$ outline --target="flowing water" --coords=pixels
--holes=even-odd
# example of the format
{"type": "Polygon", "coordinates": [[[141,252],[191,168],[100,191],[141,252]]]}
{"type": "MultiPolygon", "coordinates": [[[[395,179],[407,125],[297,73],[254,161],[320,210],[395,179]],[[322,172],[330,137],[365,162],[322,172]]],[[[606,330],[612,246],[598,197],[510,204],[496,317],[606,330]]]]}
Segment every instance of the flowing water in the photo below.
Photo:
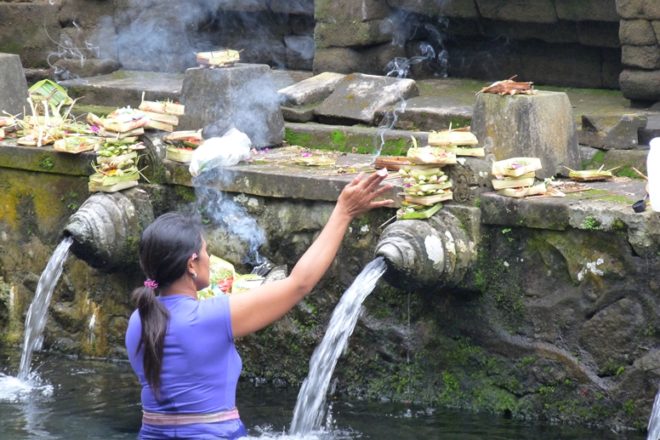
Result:
{"type": "Polygon", "coordinates": [[[349,337],[355,328],[362,304],[365,299],[373,290],[386,269],[386,264],[383,258],[379,257],[368,264],[358,276],[341,298],[333,313],[326,333],[322,341],[315,350],[310,361],[310,371],[300,390],[294,413],[290,432],[294,434],[307,434],[320,427],[325,413],[324,408],[328,387],[336,364],[347,343],[349,337]]]}
{"type": "Polygon", "coordinates": [[[32,356],[34,351],[40,349],[43,338],[43,331],[45,327],[47,319],[47,313],[53,292],[63,270],[63,266],[73,241],[72,237],[66,237],[57,247],[47,264],[39,279],[34,297],[26,315],[24,342],[18,375],[18,379],[23,380],[27,380],[29,376],[32,356]]]}
{"type": "Polygon", "coordinates": [[[648,425],[648,433],[647,440],[660,440],[660,390],[656,395],[652,409],[651,414],[648,425]]]}

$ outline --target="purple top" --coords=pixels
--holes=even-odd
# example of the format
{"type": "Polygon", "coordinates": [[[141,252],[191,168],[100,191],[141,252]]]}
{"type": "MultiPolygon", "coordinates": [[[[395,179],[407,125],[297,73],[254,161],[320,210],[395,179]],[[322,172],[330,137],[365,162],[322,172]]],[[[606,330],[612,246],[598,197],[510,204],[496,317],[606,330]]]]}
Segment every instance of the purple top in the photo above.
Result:
{"type": "Polygon", "coordinates": [[[170,319],[164,342],[164,354],[161,378],[161,401],[156,401],[150,387],[145,379],[143,367],[143,351],[136,353],[141,334],[141,321],[137,310],[131,315],[126,334],[126,345],[130,362],[142,386],[141,398],[143,409],[150,412],[167,413],[211,413],[235,408],[236,385],[242,368],[242,363],[234,345],[229,308],[229,299],[225,296],[215,297],[199,301],[187,295],[171,295],[158,298],[170,312],[170,319]]]}

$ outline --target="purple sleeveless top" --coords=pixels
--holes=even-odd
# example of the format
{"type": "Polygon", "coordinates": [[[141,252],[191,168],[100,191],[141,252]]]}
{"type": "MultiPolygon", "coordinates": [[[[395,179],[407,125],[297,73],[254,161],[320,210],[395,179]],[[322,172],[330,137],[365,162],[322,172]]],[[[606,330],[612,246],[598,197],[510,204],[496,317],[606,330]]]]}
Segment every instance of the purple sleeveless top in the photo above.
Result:
{"type": "Polygon", "coordinates": [[[171,295],[158,298],[169,311],[170,319],[164,342],[164,354],[161,378],[161,401],[156,400],[149,385],[145,379],[143,367],[143,351],[136,352],[141,336],[141,321],[137,309],[130,317],[125,340],[130,363],[142,386],[141,400],[144,411],[163,413],[211,413],[235,408],[236,385],[242,368],[242,363],[234,345],[229,308],[229,299],[226,295],[198,301],[187,295],[171,295]]]}

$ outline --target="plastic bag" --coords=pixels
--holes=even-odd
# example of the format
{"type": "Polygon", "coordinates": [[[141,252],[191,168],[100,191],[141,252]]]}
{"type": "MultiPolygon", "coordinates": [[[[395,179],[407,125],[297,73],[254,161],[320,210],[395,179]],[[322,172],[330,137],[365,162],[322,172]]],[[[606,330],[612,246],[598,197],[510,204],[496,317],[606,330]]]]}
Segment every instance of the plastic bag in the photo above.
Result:
{"type": "Polygon", "coordinates": [[[241,161],[249,158],[252,144],[248,136],[244,133],[232,127],[222,137],[213,137],[206,140],[197,148],[193,152],[189,169],[190,174],[195,177],[204,171],[216,167],[223,167],[235,165],[241,161]]]}

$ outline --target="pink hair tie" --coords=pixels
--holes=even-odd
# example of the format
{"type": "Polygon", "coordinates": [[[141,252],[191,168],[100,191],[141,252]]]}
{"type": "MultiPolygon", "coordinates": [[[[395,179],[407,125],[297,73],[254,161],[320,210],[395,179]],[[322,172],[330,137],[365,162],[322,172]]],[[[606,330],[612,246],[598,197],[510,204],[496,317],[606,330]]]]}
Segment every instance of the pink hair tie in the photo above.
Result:
{"type": "Polygon", "coordinates": [[[144,286],[151,289],[156,289],[158,288],[158,284],[155,280],[149,279],[148,279],[144,281],[144,286]]]}

